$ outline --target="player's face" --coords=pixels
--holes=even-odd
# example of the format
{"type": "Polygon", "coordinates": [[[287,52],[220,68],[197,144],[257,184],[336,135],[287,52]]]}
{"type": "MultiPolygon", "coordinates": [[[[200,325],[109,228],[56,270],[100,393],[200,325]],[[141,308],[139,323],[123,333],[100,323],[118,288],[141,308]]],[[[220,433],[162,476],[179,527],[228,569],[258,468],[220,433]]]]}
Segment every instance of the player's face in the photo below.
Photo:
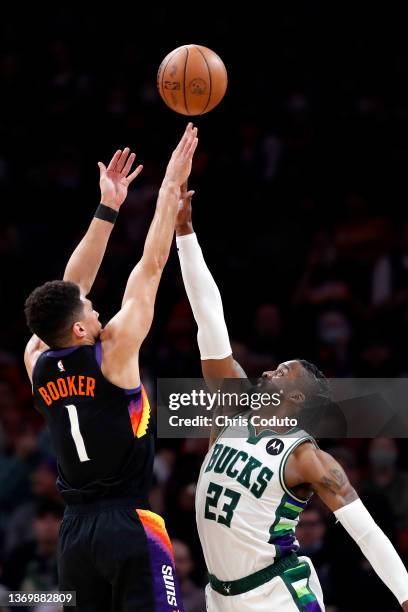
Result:
{"type": "Polygon", "coordinates": [[[263,372],[261,379],[258,379],[262,386],[266,386],[270,385],[276,387],[283,388],[289,385],[293,388],[293,383],[296,382],[303,373],[303,368],[302,364],[295,360],[291,360],[279,364],[276,370],[263,372]]]}
{"type": "Polygon", "coordinates": [[[84,304],[84,312],[82,320],[84,326],[89,336],[95,339],[99,337],[102,327],[102,326],[99,320],[99,313],[94,310],[92,302],[86,298],[81,298],[84,304]]]}
{"type": "MultiPolygon", "coordinates": [[[[304,369],[301,363],[296,360],[291,360],[282,363],[274,370],[264,372],[258,382],[257,386],[262,392],[273,393],[277,392],[281,395],[282,399],[294,399],[294,397],[299,397],[299,392],[302,392],[303,385],[302,382],[302,377],[304,373],[304,369]]],[[[289,405],[292,406],[292,400],[289,405]]]]}

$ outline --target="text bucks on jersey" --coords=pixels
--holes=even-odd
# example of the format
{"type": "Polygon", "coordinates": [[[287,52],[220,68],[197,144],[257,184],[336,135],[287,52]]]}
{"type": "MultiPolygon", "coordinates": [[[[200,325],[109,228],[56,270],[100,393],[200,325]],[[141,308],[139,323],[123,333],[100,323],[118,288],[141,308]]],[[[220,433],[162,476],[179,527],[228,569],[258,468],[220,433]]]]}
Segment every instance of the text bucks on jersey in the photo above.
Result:
{"type": "Polygon", "coordinates": [[[247,428],[226,428],[209,451],[204,461],[197,486],[196,505],[197,525],[208,571],[221,580],[235,580],[255,572],[298,549],[295,530],[300,514],[306,505],[306,501],[298,498],[287,488],[283,476],[285,465],[290,454],[297,446],[309,440],[315,442],[306,432],[292,430],[285,435],[264,431],[257,436],[253,427],[247,428]]]}

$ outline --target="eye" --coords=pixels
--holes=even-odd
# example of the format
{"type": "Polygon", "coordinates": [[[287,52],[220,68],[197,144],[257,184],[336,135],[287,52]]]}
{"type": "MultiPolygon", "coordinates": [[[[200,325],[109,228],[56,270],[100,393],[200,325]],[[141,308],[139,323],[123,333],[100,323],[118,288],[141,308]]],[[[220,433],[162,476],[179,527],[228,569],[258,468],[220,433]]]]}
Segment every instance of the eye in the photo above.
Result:
{"type": "Polygon", "coordinates": [[[277,376],[282,376],[284,375],[284,371],[282,369],[278,369],[277,372],[277,376]]]}

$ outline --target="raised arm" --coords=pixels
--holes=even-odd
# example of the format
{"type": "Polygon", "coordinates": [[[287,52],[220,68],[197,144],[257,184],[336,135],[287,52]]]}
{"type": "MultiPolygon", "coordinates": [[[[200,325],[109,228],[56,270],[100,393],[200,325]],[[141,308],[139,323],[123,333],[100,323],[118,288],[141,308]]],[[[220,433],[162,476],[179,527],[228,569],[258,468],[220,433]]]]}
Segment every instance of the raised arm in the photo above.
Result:
{"type": "Polygon", "coordinates": [[[177,218],[176,227],[177,245],[183,279],[186,291],[198,328],[197,338],[200,351],[203,375],[210,387],[214,388],[218,386],[217,382],[226,378],[245,378],[246,374],[233,357],[227,327],[225,321],[221,296],[216,283],[207,266],[193,228],[192,219],[191,199],[194,192],[188,190],[186,182],[182,187],[180,211],[177,218]]]}
{"type": "Polygon", "coordinates": [[[142,257],[130,275],[124,295],[121,309],[102,331],[103,361],[103,372],[111,382],[125,388],[133,388],[139,384],[138,354],[139,349],[151,326],[153,317],[155,300],[161,276],[168,257],[174,233],[175,223],[178,210],[181,184],[186,181],[191,171],[193,156],[198,142],[196,129],[189,123],[181,140],[171,156],[159,193],[155,213],[145,243],[142,257]]]}
{"type": "Polygon", "coordinates": [[[93,284],[103,259],[108,241],[113,228],[115,218],[127,196],[128,188],[131,183],[140,173],[143,167],[139,165],[131,174],[130,172],[136,156],[126,148],[122,151],[118,149],[107,167],[99,161],[100,177],[101,203],[103,208],[98,209],[97,214],[100,218],[94,217],[85,235],[72,254],[65,269],[64,280],[71,281],[79,285],[84,296],[88,294],[93,284]]]}
{"type": "MultiPolygon", "coordinates": [[[[74,282],[79,285],[82,295],[87,296],[93,284],[102,261],[110,235],[114,225],[114,221],[127,195],[129,185],[140,173],[143,167],[139,165],[132,173],[131,171],[136,155],[130,152],[129,148],[116,151],[107,168],[102,162],[98,163],[100,174],[101,205],[97,210],[96,215],[92,220],[85,235],[72,254],[65,269],[63,280],[74,282]]],[[[33,367],[41,353],[49,347],[35,335],[33,335],[27,344],[24,355],[24,361],[28,375],[31,381],[33,367]]]]}
{"type": "Polygon", "coordinates": [[[339,463],[330,455],[316,448],[309,443],[305,443],[298,447],[290,456],[285,468],[284,479],[286,485],[292,489],[299,485],[309,484],[322,500],[334,513],[337,519],[356,542],[365,556],[381,579],[396,597],[404,610],[408,612],[408,574],[398,554],[388,538],[375,522],[359,498],[339,463]]]}
{"type": "MultiPolygon", "coordinates": [[[[225,320],[220,292],[216,283],[207,266],[193,228],[191,202],[193,191],[188,191],[187,182],[182,187],[180,208],[176,224],[177,246],[183,280],[186,291],[198,328],[197,339],[200,352],[203,376],[209,389],[214,392],[222,387],[224,379],[246,378],[246,374],[238,362],[233,358],[228,331],[225,320]]],[[[217,420],[213,419],[209,442],[210,447],[214,444],[222,428],[216,425],[217,420]]],[[[230,406],[227,412],[232,415],[243,408],[230,406]]],[[[224,408],[218,407],[214,414],[226,413],[224,408]]]]}

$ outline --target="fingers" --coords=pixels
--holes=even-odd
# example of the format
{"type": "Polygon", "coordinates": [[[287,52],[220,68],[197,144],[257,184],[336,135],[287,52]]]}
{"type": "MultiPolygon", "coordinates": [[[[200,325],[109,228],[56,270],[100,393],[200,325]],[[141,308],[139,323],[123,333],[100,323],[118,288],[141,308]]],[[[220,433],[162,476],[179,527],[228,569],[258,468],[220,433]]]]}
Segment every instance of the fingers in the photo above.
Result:
{"type": "Polygon", "coordinates": [[[180,192],[180,200],[182,207],[183,205],[183,203],[190,203],[192,198],[195,193],[195,191],[193,190],[187,191],[183,193],[182,189],[180,192]]]}
{"type": "Polygon", "coordinates": [[[173,156],[186,155],[190,148],[192,143],[197,136],[198,130],[191,122],[189,122],[183,135],[178,145],[174,151],[173,156]]]}
{"type": "Polygon", "coordinates": [[[180,153],[186,155],[191,145],[191,144],[197,136],[198,129],[196,127],[192,127],[188,132],[185,139],[183,147],[180,153]]]}
{"type": "Polygon", "coordinates": [[[105,166],[102,162],[98,162],[98,166],[100,171],[100,176],[101,178],[103,174],[106,173],[107,170],[105,166]]]}
{"type": "Polygon", "coordinates": [[[117,150],[110,162],[107,168],[107,171],[119,173],[126,177],[129,172],[134,161],[136,157],[135,153],[131,153],[129,156],[130,149],[127,147],[123,150],[117,150]]]}
{"type": "Polygon", "coordinates": [[[122,152],[121,150],[117,150],[110,162],[107,169],[109,171],[115,171],[116,167],[118,161],[121,156],[122,152]]]}
{"type": "Polygon", "coordinates": [[[120,173],[121,173],[123,168],[124,168],[126,161],[127,158],[129,154],[129,149],[127,146],[123,151],[117,162],[115,170],[120,173]]]}
{"type": "Polygon", "coordinates": [[[175,150],[175,152],[180,153],[182,152],[190,136],[193,129],[193,125],[190,121],[187,125],[183,135],[178,144],[175,150]]]}
{"type": "Polygon", "coordinates": [[[181,198],[182,197],[186,197],[186,196],[188,189],[188,181],[186,180],[180,187],[181,198]]]}
{"type": "Polygon", "coordinates": [[[197,147],[198,143],[198,139],[196,136],[189,144],[188,148],[186,149],[185,154],[186,156],[192,158],[197,147]]]}
{"type": "Polygon", "coordinates": [[[129,184],[140,174],[143,169],[143,165],[139,165],[127,178],[129,184]]]}
{"type": "Polygon", "coordinates": [[[136,157],[135,153],[131,153],[128,158],[121,172],[123,176],[125,176],[126,177],[129,172],[134,161],[136,157]]]}

